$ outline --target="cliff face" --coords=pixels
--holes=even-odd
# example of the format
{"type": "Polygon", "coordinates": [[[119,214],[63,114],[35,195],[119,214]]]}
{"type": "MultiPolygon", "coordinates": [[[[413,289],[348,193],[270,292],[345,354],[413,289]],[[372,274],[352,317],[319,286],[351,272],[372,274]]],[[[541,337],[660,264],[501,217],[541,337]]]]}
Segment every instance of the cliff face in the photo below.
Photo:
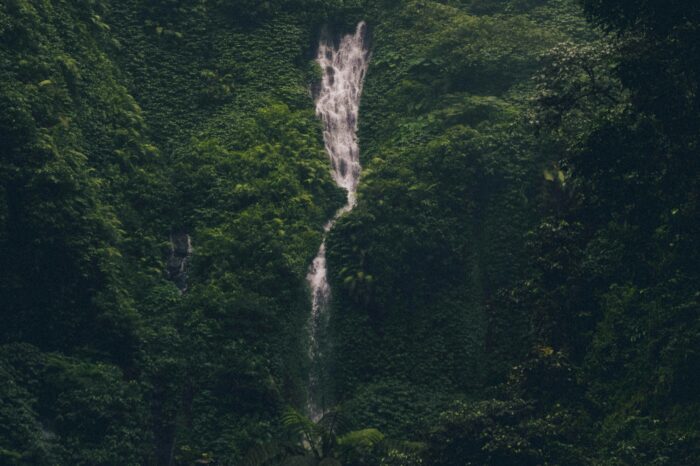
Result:
{"type": "Polygon", "coordinates": [[[402,464],[698,464],[698,240],[698,39],[699,9],[679,0],[664,8],[646,1],[468,0],[460,1],[218,0],[5,0],[0,9],[0,464],[239,464],[251,447],[279,438],[266,452],[282,456],[330,457],[349,465],[402,464]],[[332,98],[323,109],[325,128],[313,108],[324,73],[316,61],[319,39],[349,34],[365,19],[372,57],[346,70],[365,79],[359,112],[341,112],[332,98]],[[323,296],[329,324],[319,348],[324,384],[316,390],[344,414],[343,422],[315,424],[284,409],[307,406],[310,368],[308,322],[313,308],[306,277],[324,239],[324,225],[345,205],[351,206],[326,236],[323,296]],[[353,197],[334,183],[322,133],[334,125],[346,136],[359,129],[335,178],[353,197]],[[315,439],[299,440],[289,426],[324,433],[325,451],[310,451],[315,439]]]}
{"type": "MultiPolygon", "coordinates": [[[[29,445],[42,462],[79,462],[98,453],[135,462],[184,463],[207,453],[226,462],[239,457],[255,439],[271,434],[281,405],[304,403],[308,368],[306,323],[311,308],[304,278],[322,237],[324,224],[343,203],[344,194],[332,182],[310,91],[321,78],[313,57],[324,24],[338,36],[365,17],[373,34],[373,56],[359,122],[364,164],[357,211],[343,219],[328,240],[330,273],[336,293],[332,311],[329,398],[348,401],[357,418],[396,433],[407,430],[415,418],[442,408],[419,395],[430,390],[438,401],[481,388],[502,369],[522,348],[487,335],[503,330],[493,321],[494,290],[513,281],[523,269],[522,234],[531,223],[532,164],[520,151],[525,137],[511,132],[537,53],[567,34],[537,24],[555,14],[546,8],[501,19],[472,15],[463,7],[415,2],[379,6],[316,1],[250,3],[230,2],[91,2],[11,0],[0,8],[2,43],[2,237],[2,299],[9,311],[1,334],[3,363],[28,411],[8,413],[26,446],[8,449],[6,455],[24,454],[29,445]],[[37,394],[66,391],[66,397],[78,400],[82,383],[122,404],[57,407],[37,394]],[[133,414],[109,432],[86,423],[85,409],[98,410],[97,427],[124,408],[133,414]],[[409,419],[390,419],[370,412],[394,404],[420,407],[409,419]],[[30,368],[11,356],[17,343],[34,363],[30,368]],[[64,378],[38,377],[58,365],[64,378]],[[58,422],[68,412],[75,423],[58,422]],[[123,448],[109,451],[112,440],[123,448]]],[[[506,332],[516,340],[525,334],[517,318],[506,332]]]]}
{"type": "Polygon", "coordinates": [[[13,0],[0,5],[1,64],[0,257],[3,324],[0,334],[2,367],[8,381],[2,396],[13,400],[1,412],[14,434],[2,440],[2,460],[40,464],[138,464],[188,462],[208,453],[227,462],[240,456],[256,437],[266,435],[282,404],[304,400],[308,298],[304,283],[305,271],[321,239],[323,223],[342,202],[343,195],[332,183],[309,88],[317,77],[311,62],[323,18],[300,11],[311,5],[271,5],[264,11],[251,7],[242,12],[224,2],[181,4],[169,2],[40,2],[13,0]],[[85,389],[99,399],[81,405],[85,389]]]}
{"type": "Polygon", "coordinates": [[[478,394],[505,374],[529,348],[527,314],[509,311],[503,291],[529,275],[529,266],[525,248],[525,234],[537,220],[537,198],[542,182],[541,168],[547,159],[533,156],[534,140],[522,123],[527,101],[534,91],[532,78],[539,66],[538,57],[558,42],[578,39],[572,26],[583,22],[571,5],[543,2],[518,8],[494,4],[490,11],[433,2],[409,2],[404,6],[374,10],[372,59],[360,110],[360,143],[364,170],[358,192],[358,208],[340,221],[328,240],[328,256],[337,309],[331,314],[335,348],[334,378],[340,400],[346,400],[361,417],[389,432],[407,434],[416,429],[415,418],[402,412],[421,412],[425,420],[435,416],[460,394],[478,394]]]}

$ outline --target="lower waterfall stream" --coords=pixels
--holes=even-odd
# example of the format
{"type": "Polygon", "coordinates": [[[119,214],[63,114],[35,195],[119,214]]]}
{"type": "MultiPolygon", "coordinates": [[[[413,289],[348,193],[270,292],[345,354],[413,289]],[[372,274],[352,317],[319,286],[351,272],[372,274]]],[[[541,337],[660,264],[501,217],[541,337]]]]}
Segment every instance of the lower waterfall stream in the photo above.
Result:
{"type": "Polygon", "coordinates": [[[357,132],[358,115],[363,83],[369,60],[369,51],[367,45],[367,25],[361,21],[357,26],[355,33],[344,36],[338,43],[324,34],[318,47],[317,62],[324,73],[316,101],[316,112],[323,123],[325,148],[329,156],[332,176],[336,184],[347,191],[347,202],[324,227],[324,239],[309,269],[307,277],[311,291],[312,306],[309,327],[310,338],[309,353],[311,364],[308,388],[308,411],[313,420],[321,419],[325,410],[323,349],[319,338],[325,327],[331,291],[327,278],[325,234],[329,232],[338,218],[354,208],[356,201],[356,190],[361,170],[357,132]]]}

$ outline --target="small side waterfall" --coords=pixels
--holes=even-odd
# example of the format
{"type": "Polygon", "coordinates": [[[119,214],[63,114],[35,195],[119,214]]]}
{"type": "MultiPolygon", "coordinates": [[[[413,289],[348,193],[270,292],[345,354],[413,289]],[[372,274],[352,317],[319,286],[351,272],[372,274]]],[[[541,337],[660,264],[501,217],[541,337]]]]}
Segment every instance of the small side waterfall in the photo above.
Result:
{"type": "MultiPolygon", "coordinates": [[[[355,207],[356,191],[361,171],[357,133],[358,112],[363,82],[369,62],[369,51],[366,43],[367,25],[361,21],[353,34],[344,36],[338,45],[328,36],[322,37],[319,46],[317,60],[323,72],[323,77],[316,103],[316,112],[324,124],[324,144],[330,160],[332,176],[336,183],[347,191],[347,203],[324,227],[325,233],[329,232],[338,218],[355,207]]],[[[313,420],[319,420],[326,408],[324,400],[324,375],[322,346],[319,338],[325,327],[331,291],[327,278],[326,257],[326,243],[324,238],[317,255],[310,267],[307,277],[311,290],[312,306],[310,321],[310,339],[309,356],[312,363],[308,391],[308,411],[313,420]]]]}
{"type": "Polygon", "coordinates": [[[167,262],[167,270],[168,278],[174,282],[179,289],[181,294],[186,292],[188,287],[187,280],[187,276],[189,264],[193,249],[190,235],[181,231],[170,233],[171,253],[167,262]]]}

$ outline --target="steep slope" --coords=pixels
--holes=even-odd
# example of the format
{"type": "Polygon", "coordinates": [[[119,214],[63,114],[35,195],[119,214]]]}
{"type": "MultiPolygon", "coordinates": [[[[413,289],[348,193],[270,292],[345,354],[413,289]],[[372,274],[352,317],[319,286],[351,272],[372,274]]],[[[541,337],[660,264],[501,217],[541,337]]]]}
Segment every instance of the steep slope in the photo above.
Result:
{"type": "Polygon", "coordinates": [[[700,463],[698,209],[700,7],[683,1],[579,0],[5,0],[0,9],[0,463],[15,465],[237,465],[244,461],[271,466],[285,459],[352,465],[679,465],[700,463]],[[313,97],[324,72],[315,61],[319,39],[337,40],[366,19],[370,57],[359,112],[345,112],[345,137],[358,125],[361,168],[355,208],[341,217],[326,237],[329,325],[318,370],[326,375],[318,386],[330,415],[316,423],[289,408],[309,406],[309,323],[313,301],[306,278],[324,237],[324,226],[349,199],[333,180],[313,97]]]}
{"type": "Polygon", "coordinates": [[[528,347],[528,315],[504,313],[499,290],[526,275],[529,266],[524,255],[525,232],[533,225],[546,157],[533,157],[533,141],[524,124],[523,114],[540,55],[556,43],[570,38],[584,22],[575,8],[566,2],[543,2],[518,9],[507,3],[480,16],[473,7],[409,1],[397,6],[374,11],[373,54],[360,113],[360,140],[364,170],[358,195],[358,208],[340,221],[330,236],[328,254],[337,306],[333,316],[336,361],[334,366],[338,400],[349,404],[359,420],[391,432],[414,433],[418,422],[427,422],[453,398],[477,393],[501,377],[528,347]]]}
{"type": "Polygon", "coordinates": [[[271,435],[280,405],[305,400],[307,296],[304,280],[307,267],[320,241],[323,223],[342,202],[343,196],[331,181],[309,89],[318,74],[312,65],[313,49],[325,13],[310,16],[300,12],[312,3],[244,7],[226,2],[193,5],[170,2],[36,2],[15,0],[2,4],[2,119],[1,295],[5,314],[1,335],[3,372],[8,377],[3,394],[14,402],[2,408],[9,429],[1,450],[7,461],[59,464],[129,464],[187,462],[207,453],[223,462],[231,462],[258,436],[271,435]],[[190,234],[194,247],[187,294],[181,296],[166,274],[172,232],[190,234]],[[94,402],[77,403],[86,393],[94,393],[94,402]]]}

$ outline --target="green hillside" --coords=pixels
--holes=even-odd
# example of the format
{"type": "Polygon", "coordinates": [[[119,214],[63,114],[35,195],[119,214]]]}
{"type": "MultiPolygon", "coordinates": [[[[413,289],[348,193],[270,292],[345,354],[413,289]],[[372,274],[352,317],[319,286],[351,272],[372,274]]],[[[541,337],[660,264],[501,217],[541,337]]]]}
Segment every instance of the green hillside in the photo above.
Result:
{"type": "Polygon", "coordinates": [[[700,465],[700,211],[700,49],[700,7],[685,1],[575,0],[4,0],[0,5],[0,465],[437,465],[700,465]],[[359,111],[358,133],[362,168],[356,208],[340,217],[326,237],[331,302],[323,338],[324,419],[308,420],[310,290],[305,277],[324,237],[324,225],[345,202],[346,193],[333,182],[314,100],[324,72],[314,60],[323,33],[339,39],[367,21],[370,59],[359,111]]]}

